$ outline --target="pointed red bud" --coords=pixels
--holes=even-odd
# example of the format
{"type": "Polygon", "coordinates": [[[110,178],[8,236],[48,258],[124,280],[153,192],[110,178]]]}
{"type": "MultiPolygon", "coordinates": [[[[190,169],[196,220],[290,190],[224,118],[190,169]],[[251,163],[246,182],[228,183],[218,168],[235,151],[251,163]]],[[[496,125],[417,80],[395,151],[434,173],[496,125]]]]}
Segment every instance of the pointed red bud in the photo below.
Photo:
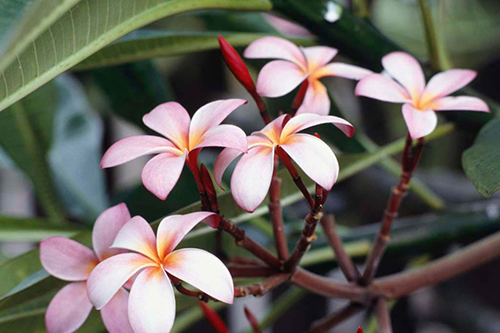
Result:
{"type": "Polygon", "coordinates": [[[362,327],[359,326],[356,332],[357,333],[363,333],[363,331],[362,327]]]}
{"type": "Polygon", "coordinates": [[[316,137],[320,139],[321,139],[320,135],[316,132],[314,134],[315,138],[316,137]]]}
{"type": "Polygon", "coordinates": [[[215,332],[220,333],[229,333],[229,331],[226,325],[217,313],[217,312],[210,307],[204,302],[198,302],[202,310],[204,315],[207,319],[215,331],[215,332]]]}
{"type": "Polygon", "coordinates": [[[244,309],[245,315],[250,323],[252,327],[252,332],[255,333],[261,333],[261,329],[260,329],[258,321],[248,308],[245,305],[244,309]]]}
{"type": "Polygon", "coordinates": [[[202,183],[210,201],[211,206],[211,210],[216,212],[219,210],[218,205],[216,192],[210,174],[204,164],[201,164],[200,170],[202,183]]]}

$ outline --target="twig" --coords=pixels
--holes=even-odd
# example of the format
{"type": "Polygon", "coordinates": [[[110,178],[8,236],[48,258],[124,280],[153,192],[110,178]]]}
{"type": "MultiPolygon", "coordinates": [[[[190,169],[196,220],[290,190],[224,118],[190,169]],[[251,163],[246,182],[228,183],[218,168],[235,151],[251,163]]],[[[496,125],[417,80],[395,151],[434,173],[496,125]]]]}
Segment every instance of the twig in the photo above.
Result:
{"type": "Polygon", "coordinates": [[[269,291],[289,280],[292,274],[286,273],[280,273],[272,276],[263,281],[263,282],[247,286],[238,286],[234,288],[234,297],[244,297],[248,295],[261,296],[265,294],[269,291]]]}
{"type": "Polygon", "coordinates": [[[427,51],[431,66],[434,71],[439,71],[441,68],[437,38],[432,17],[428,0],[420,0],[418,1],[422,17],[422,21],[424,26],[425,36],[427,51]]]}
{"type": "Polygon", "coordinates": [[[312,327],[308,330],[308,333],[320,333],[325,332],[339,324],[345,320],[351,317],[363,309],[363,306],[353,303],[351,303],[330,315],[314,323],[313,323],[312,327]]]}
{"type": "Polygon", "coordinates": [[[298,92],[293,101],[290,113],[289,113],[291,117],[293,117],[302,104],[305,97],[305,95],[309,86],[309,81],[306,79],[301,85],[298,92]]]}
{"type": "Polygon", "coordinates": [[[380,298],[376,301],[375,308],[375,312],[378,324],[379,329],[378,332],[381,333],[391,333],[393,332],[391,322],[390,315],[386,300],[384,298],[380,298]]]}
{"type": "Polygon", "coordinates": [[[269,208],[270,218],[272,222],[273,226],[273,231],[275,242],[276,247],[279,259],[283,261],[287,260],[289,255],[286,236],[285,234],[283,218],[282,214],[282,210],[280,202],[280,189],[282,180],[277,176],[278,159],[276,157],[273,173],[273,177],[271,182],[270,191],[270,199],[269,208]]]}
{"type": "Polygon", "coordinates": [[[280,271],[276,269],[271,267],[260,265],[257,266],[253,265],[229,265],[228,268],[233,278],[246,277],[268,277],[280,271]]]}

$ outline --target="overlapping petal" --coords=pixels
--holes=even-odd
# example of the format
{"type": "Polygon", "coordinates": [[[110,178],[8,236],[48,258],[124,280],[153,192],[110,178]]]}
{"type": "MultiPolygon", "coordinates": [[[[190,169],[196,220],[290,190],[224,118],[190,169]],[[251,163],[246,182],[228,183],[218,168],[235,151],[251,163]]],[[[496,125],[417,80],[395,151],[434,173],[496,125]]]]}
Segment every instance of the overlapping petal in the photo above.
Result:
{"type": "Polygon", "coordinates": [[[282,38],[270,36],[258,39],[250,44],[244,51],[244,55],[246,58],[263,59],[279,59],[291,61],[305,69],[307,67],[307,63],[303,53],[294,43],[282,38]]]}
{"type": "Polygon", "coordinates": [[[330,99],[328,95],[326,87],[320,82],[315,80],[310,82],[303,102],[297,111],[297,114],[308,113],[312,113],[320,115],[327,115],[330,110],[330,99]]]}
{"type": "Polygon", "coordinates": [[[105,326],[108,332],[115,333],[134,333],[130,325],[128,317],[128,304],[129,296],[128,292],[123,289],[119,289],[115,295],[101,310],[101,315],[105,326]]]}
{"type": "Polygon", "coordinates": [[[257,93],[262,96],[271,97],[277,97],[282,96],[290,92],[306,79],[309,74],[296,64],[288,61],[280,60],[276,60],[270,62],[263,67],[260,72],[257,81],[257,93]]]}
{"type": "Polygon", "coordinates": [[[140,136],[134,136],[123,139],[113,144],[105,153],[101,161],[100,168],[106,168],[113,167],[130,161],[141,156],[177,150],[174,144],[168,140],[157,136],[142,135],[140,136]]]}
{"type": "Polygon", "coordinates": [[[380,74],[372,74],[359,81],[354,92],[358,96],[363,96],[373,98],[378,100],[396,103],[405,103],[411,101],[411,97],[404,88],[393,80],[380,74]]]}
{"type": "Polygon", "coordinates": [[[162,153],[152,158],[145,166],[142,171],[141,178],[145,187],[159,198],[165,200],[177,182],[182,172],[183,166],[184,166],[187,152],[180,156],[169,153],[162,153]]]}
{"type": "Polygon", "coordinates": [[[173,142],[180,148],[187,147],[189,134],[190,120],[189,114],[183,106],[176,102],[167,102],[158,106],[143,117],[143,121],[146,126],[170,139],[173,142]]]}
{"type": "Polygon", "coordinates": [[[409,133],[412,139],[418,139],[425,136],[429,134],[436,128],[438,119],[436,113],[432,110],[428,109],[423,111],[415,108],[409,104],[404,104],[402,110],[404,118],[408,128],[409,133]]]}
{"type": "MultiPolygon", "coordinates": [[[[259,133],[261,133],[270,140],[275,143],[279,142],[279,140],[283,126],[283,124],[288,115],[285,114],[280,116],[268,124],[261,130],[252,134],[252,136],[256,136],[257,137],[259,133]]],[[[256,138],[252,140],[256,140],[258,138],[256,138]]],[[[249,140],[250,142],[250,137],[249,140]]]]}
{"type": "Polygon", "coordinates": [[[73,282],[62,288],[54,297],[51,301],[46,311],[45,318],[46,329],[48,333],[64,333],[76,331],[86,320],[92,308],[92,305],[87,296],[86,282],[73,282]]]}
{"type": "Polygon", "coordinates": [[[322,46],[314,46],[310,47],[306,47],[302,49],[306,57],[308,64],[308,70],[313,73],[317,69],[325,65],[329,62],[335,57],[338,52],[338,50],[334,48],[330,47],[322,46]]]}
{"type": "Polygon", "coordinates": [[[314,77],[318,79],[327,76],[336,76],[350,79],[359,80],[373,73],[372,71],[356,66],[348,64],[335,62],[336,63],[331,63],[326,65],[319,69],[314,73],[314,77]]]}
{"type": "Polygon", "coordinates": [[[280,145],[288,154],[311,179],[325,189],[330,190],[338,177],[339,169],[338,161],[330,147],[320,139],[314,136],[306,134],[295,134],[287,138],[286,142],[280,145]]]}
{"type": "Polygon", "coordinates": [[[43,240],[40,245],[40,258],[43,268],[52,275],[60,279],[68,281],[83,281],[87,279],[92,270],[97,265],[98,260],[93,251],[81,244],[73,240],[63,237],[55,236],[43,240]]]}
{"type": "Polygon", "coordinates": [[[451,69],[446,71],[439,73],[433,76],[428,83],[422,95],[421,99],[423,103],[429,102],[429,101],[446,96],[456,91],[465,86],[469,83],[476,77],[477,73],[473,70],[459,69],[451,69]]]}
{"type": "Polygon", "coordinates": [[[247,147],[248,147],[246,134],[243,130],[236,126],[232,125],[220,125],[210,129],[203,134],[200,138],[197,145],[193,149],[203,148],[204,147],[216,147],[233,148],[245,153],[247,152],[247,147]]]}
{"type": "Polygon", "coordinates": [[[432,103],[430,107],[434,110],[444,111],[449,110],[464,110],[475,111],[490,112],[488,105],[482,100],[476,97],[464,96],[459,96],[457,97],[445,97],[438,99],[432,103]]]}
{"type": "Polygon", "coordinates": [[[210,212],[196,212],[184,215],[174,215],[164,218],[159,225],[157,233],[157,249],[160,260],[163,260],[182,240],[187,233],[195,226],[202,221],[213,228],[217,228],[220,218],[217,214],[210,212]]]}
{"type": "Polygon", "coordinates": [[[324,116],[315,114],[305,113],[296,116],[288,121],[284,127],[281,134],[281,140],[285,139],[289,136],[306,129],[318,125],[330,123],[334,125],[340,129],[346,136],[351,137],[354,133],[354,127],[350,123],[343,119],[335,116],[324,116]]]}
{"type": "Polygon", "coordinates": [[[382,58],[382,63],[386,71],[394,78],[403,85],[414,101],[419,99],[425,88],[425,76],[419,63],[415,58],[408,54],[403,52],[392,52],[382,58]]]}
{"type": "Polygon", "coordinates": [[[160,268],[147,268],[140,273],[133,285],[130,294],[128,312],[130,324],[135,333],[161,333],[170,332],[174,322],[176,305],[175,304],[174,292],[170,281],[163,270],[160,268]]]}
{"type": "Polygon", "coordinates": [[[158,257],[156,247],[156,240],[154,232],[148,222],[140,216],[135,216],[123,226],[117,235],[113,244],[113,248],[120,248],[140,253],[148,257],[153,261],[157,261],[158,257]]]}
{"type": "Polygon", "coordinates": [[[158,267],[157,263],[140,254],[132,253],[126,253],[110,257],[96,266],[90,275],[87,281],[87,290],[89,298],[92,304],[99,310],[107,304],[111,299],[125,283],[130,278],[137,272],[142,269],[148,267],[158,267]]]}
{"type": "Polygon", "coordinates": [[[221,189],[223,189],[222,184],[222,178],[224,173],[227,168],[236,158],[242,154],[242,152],[238,150],[230,148],[226,148],[219,154],[214,164],[214,177],[216,182],[221,189]]]}
{"type": "Polygon", "coordinates": [[[227,268],[217,257],[206,251],[199,249],[180,249],[169,254],[165,260],[165,271],[181,280],[186,282],[214,298],[220,301],[231,304],[233,303],[234,295],[234,291],[233,280],[227,268]]]}
{"type": "Polygon", "coordinates": [[[126,204],[121,203],[106,210],[99,215],[94,225],[92,235],[92,241],[94,250],[97,256],[101,261],[113,255],[123,252],[123,251],[116,249],[112,249],[110,248],[120,230],[131,217],[126,204]]]}

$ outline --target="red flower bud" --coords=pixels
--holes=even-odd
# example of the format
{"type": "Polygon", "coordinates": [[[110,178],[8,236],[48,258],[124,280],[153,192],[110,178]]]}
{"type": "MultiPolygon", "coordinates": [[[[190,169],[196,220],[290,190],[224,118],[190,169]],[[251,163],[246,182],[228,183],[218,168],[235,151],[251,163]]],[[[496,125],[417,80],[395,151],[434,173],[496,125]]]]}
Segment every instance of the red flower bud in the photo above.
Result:
{"type": "Polygon", "coordinates": [[[355,332],[358,333],[363,333],[363,331],[362,327],[358,327],[357,331],[355,332]]]}
{"type": "Polygon", "coordinates": [[[261,333],[261,330],[260,330],[258,321],[248,308],[245,305],[244,309],[245,315],[250,323],[252,327],[252,332],[255,333],[261,333]]]}
{"type": "Polygon", "coordinates": [[[215,332],[220,333],[229,333],[229,331],[226,325],[217,313],[217,312],[210,307],[204,302],[198,302],[205,316],[215,331],[215,332]]]}
{"type": "Polygon", "coordinates": [[[219,210],[218,205],[216,192],[210,174],[204,164],[201,164],[200,170],[202,183],[210,201],[211,206],[211,210],[216,212],[219,210]]]}

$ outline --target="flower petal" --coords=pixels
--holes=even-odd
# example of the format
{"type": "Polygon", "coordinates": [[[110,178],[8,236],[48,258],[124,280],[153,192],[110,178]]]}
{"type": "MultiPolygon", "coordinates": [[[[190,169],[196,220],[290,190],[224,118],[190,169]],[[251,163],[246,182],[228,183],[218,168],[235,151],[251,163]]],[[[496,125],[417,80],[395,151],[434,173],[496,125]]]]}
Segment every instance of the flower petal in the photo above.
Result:
{"type": "Polygon", "coordinates": [[[325,115],[329,114],[330,108],[330,99],[328,95],[326,87],[322,83],[317,80],[313,80],[315,81],[310,82],[304,98],[303,102],[297,111],[297,114],[308,113],[312,113],[320,115],[325,115]]]}
{"type": "Polygon", "coordinates": [[[41,264],[48,273],[60,279],[68,281],[83,281],[87,279],[92,270],[99,262],[93,251],[81,244],[73,240],[59,236],[55,236],[43,240],[40,244],[40,256],[41,264]]]}
{"type": "Polygon", "coordinates": [[[125,203],[121,203],[106,210],[98,216],[93,228],[92,237],[93,248],[99,259],[101,261],[113,255],[124,252],[119,250],[110,248],[120,230],[131,218],[130,213],[125,203]]]}
{"type": "Polygon", "coordinates": [[[163,270],[159,268],[147,268],[138,276],[130,292],[128,312],[130,324],[135,333],[161,333],[170,332],[175,319],[175,309],[176,307],[173,288],[170,281],[163,270]]]}
{"type": "Polygon", "coordinates": [[[216,256],[204,250],[187,248],[174,251],[168,255],[165,260],[165,271],[181,280],[186,282],[210,296],[218,300],[229,304],[233,304],[234,292],[233,280],[226,266],[216,256]]]}
{"type": "Polygon", "coordinates": [[[359,80],[373,73],[373,72],[367,69],[360,67],[348,64],[335,62],[336,63],[331,63],[326,65],[319,69],[314,75],[315,78],[321,78],[327,76],[336,76],[355,80],[359,80]]]}
{"type": "Polygon", "coordinates": [[[115,295],[101,310],[101,315],[105,326],[108,331],[112,333],[134,333],[130,325],[128,317],[128,304],[129,296],[128,292],[121,288],[115,295]]]}
{"type": "Polygon", "coordinates": [[[285,140],[288,136],[292,135],[302,130],[318,125],[330,123],[334,125],[340,129],[346,136],[351,137],[354,133],[354,127],[350,123],[343,119],[339,117],[333,116],[325,116],[309,113],[305,113],[296,116],[287,123],[283,129],[281,136],[281,141],[285,140]]]}
{"type": "Polygon", "coordinates": [[[176,102],[168,102],[159,105],[150,112],[143,116],[143,121],[146,126],[155,131],[163,135],[176,144],[179,149],[187,148],[189,134],[190,118],[189,114],[183,106],[176,102]]]}
{"type": "Polygon", "coordinates": [[[137,252],[146,256],[152,260],[157,261],[158,257],[156,249],[156,240],[154,232],[148,222],[140,216],[135,216],[124,225],[118,233],[112,245],[113,248],[119,248],[137,252]]]}
{"type": "Polygon", "coordinates": [[[484,101],[480,99],[475,97],[465,96],[459,96],[457,97],[445,97],[435,100],[430,107],[434,110],[442,111],[443,110],[462,110],[477,111],[490,112],[488,105],[484,101]]]}
{"type": "Polygon", "coordinates": [[[248,149],[247,137],[244,131],[238,127],[233,125],[219,125],[219,126],[212,128],[205,132],[199,140],[197,145],[192,149],[196,149],[204,147],[218,147],[231,148],[236,149],[242,152],[246,153],[248,149]]]}
{"type": "MultiPolygon", "coordinates": [[[[261,130],[257,132],[252,133],[252,136],[258,136],[260,132],[262,134],[270,140],[270,141],[278,144],[281,133],[283,127],[283,123],[287,115],[283,114],[268,124],[261,130]]],[[[250,142],[250,137],[249,140],[250,142]]]]}
{"type": "Polygon", "coordinates": [[[196,212],[184,215],[174,215],[164,218],[159,225],[157,233],[157,249],[159,257],[162,260],[179,244],[187,233],[200,222],[203,222],[213,228],[217,228],[220,218],[217,214],[210,212],[196,212]]]}
{"type": "Polygon", "coordinates": [[[380,74],[371,74],[359,81],[354,92],[358,96],[364,96],[376,99],[378,100],[396,103],[403,103],[411,101],[411,98],[407,91],[399,84],[390,78],[387,77],[380,74]]]}
{"type": "Polygon", "coordinates": [[[126,253],[113,256],[105,260],[94,268],[87,281],[87,290],[89,298],[92,304],[99,310],[105,306],[118,291],[135,273],[144,268],[157,266],[159,265],[143,255],[132,253],[126,253]]]}
{"type": "Polygon", "coordinates": [[[258,75],[257,84],[257,93],[262,96],[271,97],[277,97],[285,95],[294,89],[307,78],[308,73],[295,64],[287,61],[280,60],[276,60],[270,62],[263,67],[258,75]]]}
{"type": "Polygon", "coordinates": [[[244,155],[240,160],[236,166],[231,179],[231,190],[236,203],[243,209],[248,212],[253,212],[262,202],[266,196],[270,186],[272,176],[274,161],[274,148],[264,147],[259,146],[249,150],[248,154],[244,155]]]}
{"type": "Polygon", "coordinates": [[[281,59],[290,61],[305,69],[307,67],[307,63],[303,53],[294,43],[282,38],[270,36],[258,39],[253,42],[245,49],[244,54],[245,58],[262,59],[281,59]]]}
{"type": "Polygon", "coordinates": [[[242,154],[242,152],[238,150],[230,148],[226,148],[219,154],[214,164],[214,177],[216,182],[220,188],[224,190],[222,186],[222,178],[224,173],[227,168],[236,158],[242,154]]]}
{"type": "Polygon", "coordinates": [[[425,88],[425,78],[421,67],[417,59],[407,53],[401,52],[392,52],[382,58],[382,63],[386,71],[402,85],[403,85],[414,101],[417,101],[420,97],[425,88]]]}
{"type": "Polygon", "coordinates": [[[144,167],[142,171],[141,178],[144,185],[148,190],[164,201],[177,182],[182,172],[187,154],[185,153],[180,156],[169,153],[162,153],[152,158],[144,167]]]}
{"type": "Polygon", "coordinates": [[[58,292],[51,301],[46,311],[45,318],[46,329],[48,333],[64,333],[76,331],[86,320],[93,307],[88,298],[86,284],[85,282],[75,282],[67,285],[58,292]]]}
{"type": "Polygon", "coordinates": [[[106,168],[113,167],[127,162],[144,155],[161,153],[167,151],[178,150],[173,143],[163,138],[155,136],[141,135],[143,136],[134,136],[123,139],[113,144],[105,153],[101,161],[100,168],[106,168]]]}
{"type": "Polygon", "coordinates": [[[456,91],[465,86],[469,83],[477,76],[476,72],[472,70],[460,69],[452,69],[437,74],[432,77],[428,83],[421,98],[421,103],[425,103],[438,98],[444,97],[456,91]]]}
{"type": "Polygon", "coordinates": [[[317,69],[325,65],[333,59],[337,55],[338,51],[337,49],[331,47],[321,46],[314,46],[310,47],[306,47],[302,49],[306,57],[308,64],[308,69],[310,73],[314,72],[317,69]]]}
{"type": "Polygon", "coordinates": [[[433,110],[429,109],[423,111],[416,109],[410,104],[404,104],[402,110],[405,121],[407,125],[410,136],[413,140],[418,139],[425,136],[429,134],[436,128],[438,120],[436,114],[433,110]]]}
{"type": "Polygon", "coordinates": [[[338,161],[330,147],[320,139],[314,136],[307,134],[295,134],[288,137],[286,143],[281,146],[308,176],[316,183],[325,189],[329,191],[337,180],[339,169],[338,161]]]}

